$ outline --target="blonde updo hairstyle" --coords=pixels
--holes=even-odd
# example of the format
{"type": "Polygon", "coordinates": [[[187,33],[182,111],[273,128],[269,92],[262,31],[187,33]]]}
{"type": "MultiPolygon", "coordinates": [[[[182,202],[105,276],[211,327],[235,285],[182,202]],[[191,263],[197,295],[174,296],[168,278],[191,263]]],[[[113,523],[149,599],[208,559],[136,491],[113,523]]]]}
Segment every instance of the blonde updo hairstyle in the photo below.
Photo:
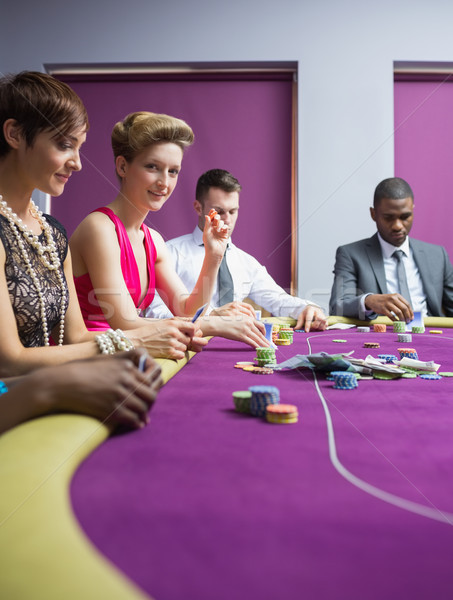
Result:
{"type": "Polygon", "coordinates": [[[115,160],[121,155],[129,163],[133,161],[136,156],[151,145],[163,142],[176,144],[183,151],[194,142],[194,133],[187,123],[180,119],[163,114],[142,111],[129,114],[124,120],[117,123],[112,130],[111,142],[115,160]]]}

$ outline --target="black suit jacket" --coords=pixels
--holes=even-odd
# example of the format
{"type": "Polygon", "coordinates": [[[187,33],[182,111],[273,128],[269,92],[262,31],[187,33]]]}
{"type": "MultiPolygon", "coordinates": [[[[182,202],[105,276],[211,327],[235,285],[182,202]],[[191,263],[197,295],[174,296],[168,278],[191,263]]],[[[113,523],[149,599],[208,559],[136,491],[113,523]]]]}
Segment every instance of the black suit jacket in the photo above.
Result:
{"type": "MultiPolygon", "coordinates": [[[[366,316],[360,308],[360,298],[364,293],[381,294],[387,293],[385,273],[381,248],[377,233],[372,237],[342,246],[337,249],[334,271],[334,279],[329,306],[330,314],[360,319],[373,318],[377,315],[366,316]]],[[[427,302],[428,314],[432,316],[453,316],[453,268],[446,251],[442,246],[432,244],[409,238],[409,243],[422,280],[427,302]]]]}

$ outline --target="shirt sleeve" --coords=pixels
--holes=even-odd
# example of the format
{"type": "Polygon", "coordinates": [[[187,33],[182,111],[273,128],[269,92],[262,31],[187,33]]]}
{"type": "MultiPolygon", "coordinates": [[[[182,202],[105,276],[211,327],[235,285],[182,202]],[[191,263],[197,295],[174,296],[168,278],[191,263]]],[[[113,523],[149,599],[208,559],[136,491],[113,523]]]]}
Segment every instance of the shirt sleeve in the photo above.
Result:
{"type": "Polygon", "coordinates": [[[268,272],[266,268],[250,255],[244,253],[243,260],[246,262],[250,287],[247,296],[274,316],[278,316],[291,317],[296,319],[305,307],[309,304],[315,304],[289,294],[280,286],[275,281],[268,272]]]}

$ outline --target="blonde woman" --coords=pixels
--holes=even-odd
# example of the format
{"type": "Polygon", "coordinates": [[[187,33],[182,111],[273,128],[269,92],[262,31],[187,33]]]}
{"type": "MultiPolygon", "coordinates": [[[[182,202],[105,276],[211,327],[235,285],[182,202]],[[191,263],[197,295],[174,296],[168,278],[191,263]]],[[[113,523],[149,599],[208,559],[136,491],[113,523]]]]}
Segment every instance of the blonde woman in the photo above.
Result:
{"type": "MultiPolygon", "coordinates": [[[[147,112],[137,112],[129,115],[115,126],[112,133],[112,144],[116,171],[120,184],[119,192],[111,203],[90,213],[77,228],[70,241],[76,289],[86,325],[90,329],[146,327],[149,322],[154,323],[158,330],[165,327],[165,321],[151,320],[139,316],[152,301],[157,288],[173,314],[182,317],[192,317],[199,307],[210,301],[217,283],[218,270],[226,248],[228,230],[218,216],[206,217],[203,236],[204,258],[197,282],[189,293],[175,271],[163,238],[158,232],[147,227],[144,222],[149,213],[160,210],[170,197],[177,183],[185,149],[192,144],[194,137],[191,129],[184,121],[167,115],[147,112]]],[[[262,327],[250,318],[226,322],[219,317],[200,319],[199,323],[204,335],[224,335],[255,345],[267,345],[262,327]]]]}

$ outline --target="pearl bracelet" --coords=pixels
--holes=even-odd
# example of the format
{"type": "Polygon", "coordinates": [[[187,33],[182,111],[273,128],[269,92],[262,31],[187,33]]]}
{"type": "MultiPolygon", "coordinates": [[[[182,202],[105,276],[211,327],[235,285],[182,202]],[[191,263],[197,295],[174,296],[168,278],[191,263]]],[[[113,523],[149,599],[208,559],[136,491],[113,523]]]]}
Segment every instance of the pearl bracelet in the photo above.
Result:
{"type": "Polygon", "coordinates": [[[117,351],[131,351],[134,347],[131,341],[124,333],[121,329],[114,330],[110,329],[106,331],[106,335],[108,335],[113,343],[117,351]]]}
{"type": "Polygon", "coordinates": [[[98,345],[101,354],[115,354],[115,347],[109,335],[103,333],[96,336],[95,340],[98,345]]]}
{"type": "Polygon", "coordinates": [[[4,382],[2,381],[0,381],[0,395],[1,395],[8,392],[8,388],[4,382]]]}
{"type": "Polygon", "coordinates": [[[96,336],[95,339],[99,347],[101,354],[113,354],[116,352],[132,350],[134,347],[131,341],[124,333],[121,329],[114,330],[109,328],[107,331],[96,336]]]}

